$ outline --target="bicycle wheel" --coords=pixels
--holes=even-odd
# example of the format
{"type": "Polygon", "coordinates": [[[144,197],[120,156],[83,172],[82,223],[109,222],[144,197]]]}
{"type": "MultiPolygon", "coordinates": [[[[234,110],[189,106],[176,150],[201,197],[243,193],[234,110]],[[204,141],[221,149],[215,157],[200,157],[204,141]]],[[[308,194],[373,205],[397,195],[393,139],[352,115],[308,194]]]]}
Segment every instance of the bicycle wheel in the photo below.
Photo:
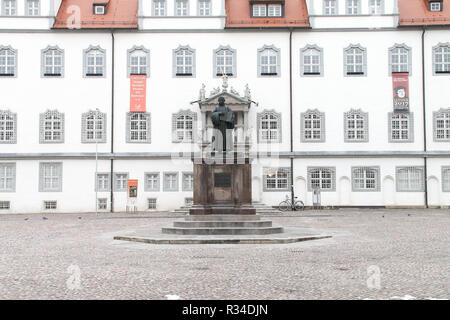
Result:
{"type": "Polygon", "coordinates": [[[299,210],[303,211],[304,209],[304,205],[303,201],[299,200],[300,201],[296,201],[295,204],[295,210],[297,211],[301,211],[299,210]]]}
{"type": "Polygon", "coordinates": [[[279,205],[278,209],[281,211],[283,211],[283,212],[288,210],[290,206],[290,204],[286,201],[282,201],[279,205]]]}

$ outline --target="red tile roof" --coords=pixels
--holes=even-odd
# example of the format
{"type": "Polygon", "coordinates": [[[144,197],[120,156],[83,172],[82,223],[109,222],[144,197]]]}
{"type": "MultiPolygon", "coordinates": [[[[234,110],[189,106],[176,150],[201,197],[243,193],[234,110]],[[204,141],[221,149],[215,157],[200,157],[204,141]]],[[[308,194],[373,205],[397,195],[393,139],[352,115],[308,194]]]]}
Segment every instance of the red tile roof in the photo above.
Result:
{"type": "Polygon", "coordinates": [[[226,11],[227,15],[226,26],[228,28],[257,28],[292,27],[310,27],[307,6],[305,0],[287,0],[281,1],[269,0],[265,1],[261,0],[261,2],[270,3],[278,3],[283,2],[285,6],[285,12],[284,17],[278,18],[269,17],[259,18],[251,17],[251,2],[256,2],[258,1],[242,0],[226,0],[226,11]]]}
{"type": "Polygon", "coordinates": [[[429,0],[399,0],[399,7],[400,17],[399,22],[400,26],[417,26],[440,25],[450,25],[450,0],[443,0],[443,11],[439,12],[431,12],[429,9],[429,0]]]}
{"type": "Polygon", "coordinates": [[[73,18],[75,11],[72,6],[78,6],[80,9],[81,17],[80,28],[83,29],[131,29],[137,29],[138,25],[137,19],[138,5],[138,0],[63,0],[57,15],[53,28],[74,28],[70,26],[74,24],[73,18]],[[106,4],[106,15],[95,15],[93,12],[93,4],[106,4]]]}

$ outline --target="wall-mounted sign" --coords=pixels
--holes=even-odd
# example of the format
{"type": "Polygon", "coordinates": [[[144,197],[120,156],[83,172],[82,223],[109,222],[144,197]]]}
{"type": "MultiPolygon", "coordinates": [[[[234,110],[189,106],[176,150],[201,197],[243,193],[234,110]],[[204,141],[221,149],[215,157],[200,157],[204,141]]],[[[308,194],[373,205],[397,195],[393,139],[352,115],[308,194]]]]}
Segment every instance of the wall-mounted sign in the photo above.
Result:
{"type": "Polygon", "coordinates": [[[147,75],[130,75],[130,112],[146,112],[146,87],[147,75]]]}
{"type": "Polygon", "coordinates": [[[394,107],[394,111],[398,111],[409,112],[409,73],[394,73],[392,75],[394,100],[393,98],[394,107]]]}
{"type": "Polygon", "coordinates": [[[134,180],[130,179],[127,182],[127,192],[128,198],[137,198],[138,184],[138,180],[134,180]]]}

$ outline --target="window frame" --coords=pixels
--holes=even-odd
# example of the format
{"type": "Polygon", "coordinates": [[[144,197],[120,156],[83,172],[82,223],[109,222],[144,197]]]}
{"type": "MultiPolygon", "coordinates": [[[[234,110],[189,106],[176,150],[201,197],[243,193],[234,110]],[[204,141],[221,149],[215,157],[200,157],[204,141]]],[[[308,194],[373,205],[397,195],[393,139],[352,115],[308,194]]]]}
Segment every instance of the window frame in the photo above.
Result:
{"type": "Polygon", "coordinates": [[[95,176],[95,191],[100,192],[110,192],[111,188],[111,173],[109,172],[97,172],[95,176]],[[100,176],[106,176],[107,178],[106,182],[107,180],[106,188],[100,188],[99,179],[100,176]]]}
{"type": "Polygon", "coordinates": [[[442,166],[441,169],[442,190],[442,192],[450,192],[450,166],[442,166]],[[448,176],[447,180],[446,177],[446,173],[447,171],[448,176]],[[446,185],[446,183],[447,181],[448,185],[446,185]]]}
{"type": "Polygon", "coordinates": [[[4,185],[5,187],[3,189],[3,184],[0,184],[0,193],[15,193],[16,191],[16,163],[14,162],[0,162],[0,175],[3,175],[3,172],[5,172],[5,176],[3,177],[4,181],[4,185]],[[11,187],[9,188],[6,187],[6,179],[11,179],[11,187]],[[11,176],[7,176],[6,174],[6,170],[5,169],[9,167],[11,170],[11,176]]]}
{"type": "Polygon", "coordinates": [[[152,0],[152,16],[159,17],[167,16],[167,4],[166,0],[152,0]],[[156,9],[156,3],[162,3],[164,4],[163,9],[163,15],[159,14],[157,16],[156,12],[160,13],[161,12],[161,8],[156,9]]]}
{"type": "Polygon", "coordinates": [[[289,167],[264,167],[263,170],[263,191],[266,192],[286,192],[291,190],[292,180],[292,175],[291,168],[289,167]],[[286,188],[278,188],[278,182],[281,178],[278,177],[278,172],[283,172],[287,174],[286,188]],[[276,188],[268,188],[267,182],[269,173],[275,173],[275,182],[276,188]]]}
{"type": "Polygon", "coordinates": [[[114,172],[114,192],[126,192],[127,190],[127,182],[129,179],[129,173],[127,172],[114,172]],[[119,182],[118,176],[121,175],[125,175],[126,177],[125,182],[125,186],[121,186],[120,189],[117,185],[118,180],[119,182]]]}
{"type": "MultiPolygon", "coordinates": [[[[148,78],[150,77],[150,50],[147,49],[143,46],[136,46],[135,44],[132,48],[127,50],[127,76],[129,79],[131,75],[145,75],[141,73],[131,73],[132,66],[131,62],[132,54],[136,52],[137,51],[141,51],[145,54],[146,60],[147,62],[145,67],[147,79],[148,78]]],[[[138,67],[139,69],[143,68],[139,62],[138,67]]]]}
{"type": "Polygon", "coordinates": [[[323,11],[323,15],[326,16],[334,16],[339,14],[339,9],[338,0],[323,0],[322,5],[323,11]],[[334,3],[334,7],[331,8],[332,9],[334,9],[334,13],[333,14],[329,13],[328,15],[327,10],[328,9],[330,9],[330,8],[326,7],[326,2],[333,3],[334,3]]]}
{"type": "MultiPolygon", "coordinates": [[[[344,77],[367,77],[368,74],[367,69],[368,69],[367,64],[367,49],[362,46],[359,44],[353,45],[355,44],[350,44],[348,47],[344,48],[344,55],[343,53],[344,61],[344,77]],[[354,50],[357,49],[362,51],[362,72],[356,72],[354,71],[349,73],[347,68],[349,64],[348,63],[347,57],[350,53],[349,52],[350,50],[354,50]]],[[[353,66],[354,70],[357,66],[354,60],[353,66]]]]}
{"type": "MultiPolygon", "coordinates": [[[[213,77],[216,78],[220,78],[224,75],[217,73],[218,62],[217,64],[218,54],[222,51],[227,51],[231,52],[232,60],[232,64],[231,66],[232,72],[231,74],[227,73],[227,76],[232,78],[236,78],[237,76],[237,70],[236,59],[237,53],[236,55],[236,50],[232,48],[228,45],[226,46],[221,46],[213,51],[213,77]]],[[[225,62],[225,67],[227,67],[226,63],[225,62]]]]}
{"type": "MultiPolygon", "coordinates": [[[[273,45],[264,45],[263,47],[258,49],[257,52],[257,76],[261,78],[272,77],[281,77],[281,60],[280,62],[281,56],[281,50],[276,47],[273,45]],[[275,66],[276,68],[276,73],[274,73],[268,72],[263,74],[262,71],[263,66],[261,62],[261,59],[265,51],[273,51],[275,52],[276,62],[275,66]]],[[[270,60],[268,64],[269,69],[274,64],[270,64],[270,60]]]]}
{"type": "Polygon", "coordinates": [[[369,0],[368,5],[369,15],[383,15],[385,12],[385,5],[384,0],[369,0]],[[373,13],[371,12],[372,8],[371,2],[374,1],[375,1],[374,4],[375,6],[373,8],[377,9],[376,1],[380,1],[380,11],[378,14],[377,12],[373,13]]]}
{"type": "MultiPolygon", "coordinates": [[[[179,112],[172,114],[172,142],[175,143],[187,143],[191,144],[195,142],[197,138],[197,113],[193,111],[187,109],[185,110],[180,110],[179,112]],[[184,117],[191,117],[192,119],[192,139],[179,139],[178,136],[178,118],[182,116],[184,117]]],[[[184,122],[184,127],[186,127],[186,118],[185,118],[183,122],[184,122]]],[[[184,132],[188,131],[188,129],[184,128],[183,131],[184,132]]]]}
{"type": "Polygon", "coordinates": [[[39,144],[59,144],[64,143],[65,139],[65,114],[60,112],[56,110],[46,110],[45,112],[40,114],[40,139],[39,144]],[[48,131],[45,126],[47,121],[51,121],[52,125],[51,131],[51,136],[53,137],[55,132],[60,132],[60,139],[46,140],[46,132],[48,131]],[[53,119],[55,116],[59,117],[60,129],[56,130],[54,128],[55,119],[53,119]],[[51,119],[47,119],[47,116],[53,117],[51,119]]]}
{"type": "MultiPolygon", "coordinates": [[[[326,142],[326,132],[325,123],[326,125],[325,118],[325,112],[321,112],[317,109],[311,110],[313,109],[309,109],[304,112],[300,114],[300,139],[302,143],[322,143],[326,142]],[[320,125],[320,139],[314,139],[312,138],[308,139],[305,134],[307,130],[309,130],[313,131],[312,127],[307,129],[306,122],[307,121],[306,116],[310,116],[308,115],[315,115],[319,117],[320,125]]],[[[311,137],[313,136],[311,133],[311,137]]]]}
{"type": "Polygon", "coordinates": [[[198,0],[197,3],[197,15],[200,16],[205,16],[205,17],[213,15],[212,14],[212,5],[211,0],[198,0]],[[209,13],[210,14],[201,14],[202,9],[203,10],[206,10],[206,8],[201,8],[200,2],[201,3],[208,3],[208,7],[207,9],[209,13]]]}
{"type": "MultiPolygon", "coordinates": [[[[101,48],[100,46],[94,46],[90,45],[88,48],[83,50],[83,78],[105,78],[106,76],[106,50],[101,48]],[[101,66],[102,74],[96,73],[91,74],[87,72],[89,67],[88,62],[88,56],[91,51],[97,51],[101,53],[102,57],[103,64],[101,66]]],[[[94,67],[95,69],[99,68],[99,66],[95,64],[94,67]]]]}
{"type": "Polygon", "coordinates": [[[174,7],[174,16],[178,17],[182,17],[189,16],[190,14],[190,5],[189,0],[175,0],[174,7]],[[180,3],[184,3],[186,4],[186,8],[182,8],[181,10],[183,11],[186,10],[186,14],[178,14],[178,9],[179,11],[178,4],[180,3]]]}
{"type": "Polygon", "coordinates": [[[331,187],[323,190],[321,186],[319,191],[324,192],[335,192],[336,190],[336,167],[318,166],[308,166],[307,169],[307,188],[308,192],[313,192],[314,190],[312,186],[312,179],[313,181],[312,175],[313,171],[318,170],[319,170],[320,174],[319,181],[320,185],[322,185],[322,180],[326,179],[322,177],[322,171],[325,170],[330,170],[331,187]]]}
{"type": "Polygon", "coordinates": [[[160,173],[158,172],[145,172],[144,175],[144,192],[160,192],[161,186],[161,182],[160,173]],[[156,183],[158,185],[152,188],[148,183],[148,176],[150,176],[151,175],[156,176],[156,183]]]}
{"type": "Polygon", "coordinates": [[[361,1],[359,0],[346,0],[345,7],[345,14],[349,16],[357,15],[361,14],[361,1]],[[354,2],[358,3],[357,4],[357,12],[355,13],[349,13],[350,6],[350,2],[352,2],[352,9],[354,9],[354,2]]]}
{"type": "MultiPolygon", "coordinates": [[[[183,46],[179,45],[177,49],[173,49],[173,78],[195,78],[196,76],[196,50],[191,48],[189,45],[183,46]],[[177,58],[178,54],[182,51],[186,51],[189,52],[192,56],[192,63],[191,67],[192,69],[192,73],[177,73],[178,64],[177,63],[177,58]]],[[[184,62],[182,67],[185,72],[186,67],[190,67],[185,64],[185,59],[186,55],[183,55],[183,62],[184,62]]]]}
{"type": "Polygon", "coordinates": [[[277,143],[282,143],[282,114],[278,112],[277,113],[274,109],[268,110],[266,109],[261,112],[257,114],[257,142],[260,143],[270,144],[277,143]],[[263,129],[262,127],[263,117],[267,116],[272,116],[277,118],[274,120],[269,118],[270,122],[276,122],[277,124],[277,128],[276,130],[277,134],[277,138],[275,139],[263,139],[263,130],[267,130],[269,132],[274,131],[269,125],[268,129],[263,129]]]}
{"type": "Polygon", "coordinates": [[[63,167],[63,162],[39,162],[39,192],[62,192],[63,167]],[[44,180],[46,179],[45,172],[45,167],[47,166],[55,166],[57,171],[56,172],[57,176],[53,173],[50,177],[50,179],[54,179],[55,175],[57,177],[58,181],[57,185],[55,187],[52,182],[52,186],[48,188],[45,185],[44,180]]]}
{"type": "Polygon", "coordinates": [[[380,192],[381,190],[380,179],[380,166],[353,166],[351,167],[352,177],[352,192],[380,192]],[[375,171],[375,175],[374,179],[375,187],[370,189],[365,187],[363,188],[358,188],[356,184],[356,178],[357,170],[362,170],[364,173],[363,181],[365,186],[367,185],[367,170],[373,170],[375,171]]]}
{"type": "Polygon", "coordinates": [[[151,143],[151,114],[147,112],[127,112],[126,115],[126,143],[149,144],[151,143]],[[138,136],[140,136],[139,132],[143,131],[144,132],[146,132],[146,139],[133,140],[132,138],[131,129],[132,128],[131,123],[133,121],[137,121],[140,123],[141,121],[145,121],[146,125],[146,130],[144,131],[140,129],[140,128],[137,130],[138,134],[138,136]],[[135,115],[144,116],[145,118],[144,120],[140,119],[135,120],[131,118],[135,115]]]}
{"type": "Polygon", "coordinates": [[[433,112],[433,138],[434,142],[450,142],[450,108],[444,109],[442,108],[438,110],[433,112]],[[444,120],[444,126],[443,131],[444,129],[444,134],[445,136],[445,131],[447,131],[449,136],[448,138],[441,138],[443,139],[438,138],[438,128],[437,124],[438,118],[444,114],[448,114],[448,120],[444,120]],[[448,124],[445,123],[449,122],[448,123],[448,124]]]}
{"type": "Polygon", "coordinates": [[[188,192],[193,191],[194,187],[194,178],[192,170],[191,172],[182,172],[182,191],[184,192],[188,192]],[[188,176],[192,176],[192,183],[190,187],[187,184],[187,178],[188,176]]]}
{"type": "MultiPolygon", "coordinates": [[[[94,116],[95,117],[98,113],[94,110],[89,110],[89,111],[82,114],[81,138],[81,143],[106,143],[107,135],[107,122],[106,113],[100,112],[102,111],[98,112],[99,118],[95,118],[94,117],[93,121],[97,121],[101,120],[102,122],[102,135],[101,139],[96,139],[95,134],[93,139],[88,139],[87,136],[88,131],[87,129],[87,125],[88,117],[94,116]]],[[[100,130],[93,129],[94,133],[100,130]]],[[[95,127],[95,122],[94,125],[95,127]]]]}
{"type": "MultiPolygon", "coordinates": [[[[403,43],[401,44],[396,44],[388,50],[389,54],[389,76],[391,77],[393,73],[408,73],[410,77],[411,75],[412,77],[412,48],[403,43]],[[407,55],[408,59],[407,66],[408,71],[399,71],[393,72],[393,66],[394,64],[392,60],[393,56],[394,56],[393,51],[397,49],[404,49],[408,51],[407,55]]],[[[398,65],[402,65],[401,63],[397,63],[398,65]]]]}
{"type": "MultiPolygon", "coordinates": [[[[392,112],[388,113],[388,133],[389,143],[413,143],[414,141],[414,116],[413,112],[392,112]],[[396,116],[400,116],[402,115],[408,115],[408,139],[393,139],[392,136],[393,129],[392,126],[393,117],[396,116]]],[[[397,129],[401,131],[402,129],[399,127],[401,129],[397,129]]]]}
{"type": "MultiPolygon", "coordinates": [[[[0,78],[15,78],[17,77],[18,55],[18,51],[17,49],[13,49],[10,45],[6,46],[0,45],[0,52],[3,51],[9,52],[14,58],[13,70],[13,74],[9,73],[0,73],[0,78]]],[[[5,58],[5,71],[7,71],[8,66],[8,62],[6,56],[5,58]]]]}
{"type": "MultiPolygon", "coordinates": [[[[304,48],[300,49],[300,64],[301,68],[300,71],[300,75],[303,77],[323,77],[324,75],[324,68],[323,53],[323,49],[318,46],[315,44],[313,45],[306,45],[304,48]],[[319,73],[305,73],[305,64],[304,59],[306,55],[306,52],[311,50],[315,50],[318,52],[319,60],[319,73]]],[[[314,64],[310,63],[311,67],[312,67],[316,64],[314,64]]]]}
{"type": "MultiPolygon", "coordinates": [[[[424,177],[425,177],[424,172],[424,167],[422,166],[396,166],[396,192],[424,192],[425,188],[425,184],[424,177]],[[404,189],[400,184],[400,179],[399,174],[400,176],[400,170],[404,170],[402,169],[409,169],[420,170],[421,172],[421,179],[420,184],[421,182],[421,188],[416,190],[408,189],[404,189]]],[[[410,185],[410,181],[408,179],[408,185],[410,185]]]]}
{"type": "Polygon", "coordinates": [[[447,55],[446,54],[450,55],[450,42],[445,42],[447,43],[440,43],[433,47],[432,50],[433,75],[436,76],[449,76],[450,74],[450,61],[446,63],[444,60],[441,64],[444,65],[442,66],[448,65],[448,67],[449,71],[437,71],[437,64],[436,60],[437,56],[437,50],[439,49],[446,48],[448,51],[448,53],[443,53],[443,55],[447,55]]]}
{"type": "Polygon", "coordinates": [[[440,1],[429,1],[429,10],[432,12],[441,12],[443,9],[443,4],[442,0],[440,1]],[[439,10],[433,10],[433,6],[435,5],[438,5],[439,6],[439,10]]]}
{"type": "MultiPolygon", "coordinates": [[[[11,121],[13,126],[12,133],[12,138],[9,140],[1,140],[0,138],[0,144],[16,144],[17,142],[17,113],[14,113],[9,110],[0,110],[0,116],[3,117],[9,117],[13,119],[4,120],[0,119],[0,122],[5,121],[11,121]]],[[[4,126],[4,132],[3,136],[6,136],[6,132],[10,132],[6,130],[6,123],[4,126]]],[[[0,136],[2,136],[1,132],[0,136]]]]}
{"type": "MultiPolygon", "coordinates": [[[[59,48],[59,46],[50,46],[50,45],[43,49],[41,51],[41,78],[64,78],[65,74],[65,53],[64,49],[59,48]],[[61,56],[61,72],[60,74],[56,73],[46,73],[46,54],[51,51],[54,51],[59,53],[61,56]]],[[[54,61],[54,54],[52,59],[53,63],[51,67],[53,71],[57,66],[55,66],[54,61]]]]}
{"type": "Polygon", "coordinates": [[[179,173],[174,171],[168,171],[163,173],[163,191],[166,192],[178,192],[179,190],[179,173]],[[167,179],[169,175],[175,175],[176,177],[176,187],[170,188],[167,186],[166,182],[168,181],[167,179]]]}
{"type": "MultiPolygon", "coordinates": [[[[40,16],[41,14],[41,5],[40,0],[26,0],[25,3],[25,15],[28,16],[40,16]],[[38,3],[38,9],[37,7],[38,12],[39,13],[35,14],[30,15],[29,12],[30,9],[29,6],[30,3],[38,3]]],[[[33,12],[35,9],[33,5],[33,7],[33,12]]]]}
{"type": "MultiPolygon", "coordinates": [[[[347,112],[344,112],[344,141],[347,143],[365,143],[369,142],[369,119],[368,112],[364,112],[360,109],[354,110],[356,109],[352,109],[347,112]],[[364,126],[362,130],[357,130],[359,129],[355,127],[353,128],[349,128],[348,123],[350,119],[347,118],[350,116],[355,116],[357,115],[361,117],[362,117],[363,123],[364,126]],[[355,134],[355,138],[354,139],[350,139],[347,133],[351,130],[355,131],[355,133],[358,131],[363,131],[365,136],[361,139],[357,139],[357,134],[355,134]]],[[[355,121],[356,123],[356,119],[352,119],[355,121]]]]}
{"type": "MultiPolygon", "coordinates": [[[[16,16],[18,15],[17,0],[2,0],[2,15],[5,16],[16,16]],[[7,2],[13,4],[14,4],[13,10],[14,8],[14,14],[6,14],[6,4],[7,2]]],[[[8,7],[8,10],[12,11],[12,7],[8,7]]]]}

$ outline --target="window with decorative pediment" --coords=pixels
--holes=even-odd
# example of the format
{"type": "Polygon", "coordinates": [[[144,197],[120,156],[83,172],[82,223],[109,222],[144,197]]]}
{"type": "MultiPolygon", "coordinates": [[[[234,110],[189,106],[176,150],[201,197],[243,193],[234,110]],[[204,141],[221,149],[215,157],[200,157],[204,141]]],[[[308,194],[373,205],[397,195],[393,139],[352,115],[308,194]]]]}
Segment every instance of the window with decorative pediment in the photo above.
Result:
{"type": "Polygon", "coordinates": [[[106,143],[106,113],[99,112],[90,110],[92,111],[82,114],[82,140],[81,138],[82,143],[106,143]]]}
{"type": "Polygon", "coordinates": [[[266,110],[257,114],[258,136],[258,143],[281,143],[282,141],[281,117],[281,113],[276,112],[273,110],[266,110]]]}
{"type": "Polygon", "coordinates": [[[224,74],[231,77],[236,77],[236,50],[231,48],[230,46],[220,46],[218,49],[214,50],[214,68],[215,72],[214,76],[219,76],[220,78],[224,74]]]}
{"type": "Polygon", "coordinates": [[[366,49],[359,45],[351,45],[344,50],[344,76],[367,76],[367,54],[366,49]]]}
{"type": "Polygon", "coordinates": [[[0,110],[0,144],[15,144],[17,141],[17,114],[13,113],[8,110],[0,110]]]}
{"type": "Polygon", "coordinates": [[[433,113],[434,123],[434,141],[439,142],[450,142],[450,108],[446,109],[440,109],[440,110],[433,113]]]}
{"type": "Polygon", "coordinates": [[[389,113],[388,118],[389,116],[389,142],[414,142],[414,120],[413,113],[389,113]]]}
{"type": "Polygon", "coordinates": [[[273,46],[266,46],[266,45],[262,48],[258,49],[258,76],[281,76],[280,59],[280,49],[273,46]]]}
{"type": "Polygon", "coordinates": [[[131,75],[147,75],[148,78],[150,74],[150,51],[142,46],[135,46],[127,51],[127,59],[128,77],[131,75]]]}
{"type": "Polygon", "coordinates": [[[63,113],[61,113],[56,110],[48,110],[44,113],[40,114],[40,143],[63,143],[64,141],[65,118],[63,113]]]}
{"type": "Polygon", "coordinates": [[[360,110],[355,110],[353,109],[348,112],[344,113],[344,138],[345,142],[368,142],[369,140],[368,115],[369,114],[360,110]]]}
{"type": "Polygon", "coordinates": [[[127,124],[126,126],[127,130],[126,135],[126,139],[127,143],[151,143],[151,118],[150,113],[138,112],[127,112],[127,124]]]}
{"type": "Polygon", "coordinates": [[[304,113],[301,113],[301,142],[325,142],[325,113],[319,111],[317,109],[313,110],[308,110],[304,113]]]}
{"type": "Polygon", "coordinates": [[[16,50],[9,46],[0,46],[0,77],[16,77],[17,75],[17,50],[16,50]]]}
{"type": "Polygon", "coordinates": [[[179,46],[178,48],[173,50],[173,77],[195,77],[195,49],[193,49],[188,46],[179,46]]]}
{"type": "Polygon", "coordinates": [[[49,46],[41,51],[41,77],[64,77],[64,50],[59,48],[58,46],[49,46]]]}
{"type": "Polygon", "coordinates": [[[195,136],[195,131],[197,127],[197,113],[193,112],[189,110],[182,110],[172,115],[172,142],[180,143],[190,143],[194,142],[195,136]]]}
{"type": "Polygon", "coordinates": [[[397,44],[389,49],[389,61],[390,75],[393,73],[407,73],[412,74],[412,49],[404,44],[397,44]]]}
{"type": "Polygon", "coordinates": [[[450,74],[450,42],[446,42],[448,43],[439,43],[437,46],[433,47],[433,69],[434,75],[437,75],[450,74]]]}
{"type": "Polygon", "coordinates": [[[105,54],[105,50],[97,46],[91,46],[83,51],[84,64],[84,68],[83,77],[105,77],[105,61],[106,57],[105,54]]]}
{"type": "Polygon", "coordinates": [[[315,45],[308,45],[301,50],[301,76],[323,76],[323,49],[322,49],[315,45]]]}

